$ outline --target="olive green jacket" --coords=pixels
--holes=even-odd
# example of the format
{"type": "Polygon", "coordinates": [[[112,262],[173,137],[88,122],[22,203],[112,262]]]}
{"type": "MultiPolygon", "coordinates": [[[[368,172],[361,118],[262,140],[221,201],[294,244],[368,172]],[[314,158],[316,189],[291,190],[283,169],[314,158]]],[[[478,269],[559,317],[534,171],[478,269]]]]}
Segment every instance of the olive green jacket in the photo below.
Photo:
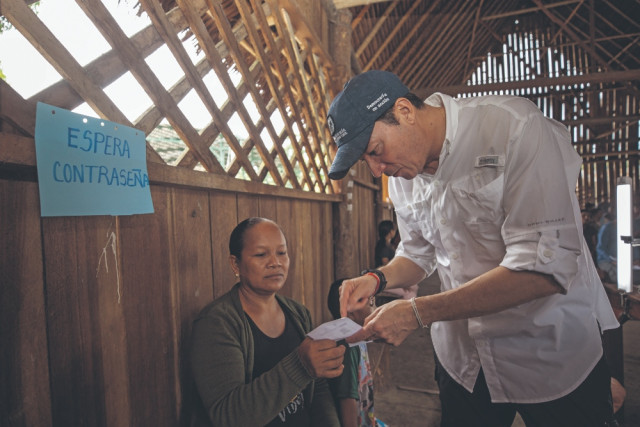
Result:
{"type": "MultiPolygon", "coordinates": [[[[327,383],[322,379],[314,380],[307,372],[295,351],[289,354],[271,369],[256,379],[252,378],[254,359],[254,342],[250,324],[241,304],[238,293],[237,283],[230,291],[204,308],[194,321],[191,348],[191,367],[197,389],[205,409],[214,426],[263,426],[273,419],[300,391],[304,391],[305,404],[309,406],[313,426],[340,426],[337,414],[327,383]]],[[[312,324],[308,309],[292,299],[276,295],[277,299],[288,313],[301,337],[311,330],[312,324]]]]}

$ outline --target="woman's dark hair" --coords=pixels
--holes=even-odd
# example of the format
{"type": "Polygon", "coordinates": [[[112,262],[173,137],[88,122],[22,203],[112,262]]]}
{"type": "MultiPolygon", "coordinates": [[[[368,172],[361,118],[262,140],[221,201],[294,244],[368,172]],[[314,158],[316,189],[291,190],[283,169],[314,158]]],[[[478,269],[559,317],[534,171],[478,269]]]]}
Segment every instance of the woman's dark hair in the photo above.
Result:
{"type": "Polygon", "coordinates": [[[378,228],[379,238],[380,240],[384,240],[389,233],[390,232],[394,229],[394,224],[392,221],[388,220],[384,220],[379,223],[378,228]]]}
{"type": "MultiPolygon", "coordinates": [[[[376,120],[381,121],[387,124],[392,125],[399,125],[399,123],[395,116],[393,108],[388,109],[381,117],[376,120]]],[[[418,109],[422,109],[425,105],[423,100],[414,93],[409,92],[403,97],[410,101],[412,105],[413,105],[418,109]]]]}
{"type": "Polygon", "coordinates": [[[244,245],[244,238],[247,231],[254,226],[260,223],[268,220],[264,218],[256,217],[251,217],[244,220],[237,225],[232,232],[230,236],[229,243],[229,248],[230,254],[234,256],[239,259],[241,258],[241,253],[243,249],[244,245]]]}

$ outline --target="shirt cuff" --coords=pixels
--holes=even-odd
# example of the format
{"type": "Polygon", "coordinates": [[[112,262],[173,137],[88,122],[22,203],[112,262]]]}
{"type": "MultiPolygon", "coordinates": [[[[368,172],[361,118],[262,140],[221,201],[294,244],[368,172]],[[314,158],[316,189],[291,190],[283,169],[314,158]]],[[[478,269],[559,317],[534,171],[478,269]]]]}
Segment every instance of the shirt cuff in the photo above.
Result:
{"type": "Polygon", "coordinates": [[[519,237],[517,241],[508,244],[505,256],[500,265],[514,271],[530,271],[550,275],[566,292],[577,274],[578,270],[578,257],[582,254],[575,250],[561,246],[561,238],[555,237],[561,233],[555,232],[546,232],[542,233],[532,233],[519,237]]]}

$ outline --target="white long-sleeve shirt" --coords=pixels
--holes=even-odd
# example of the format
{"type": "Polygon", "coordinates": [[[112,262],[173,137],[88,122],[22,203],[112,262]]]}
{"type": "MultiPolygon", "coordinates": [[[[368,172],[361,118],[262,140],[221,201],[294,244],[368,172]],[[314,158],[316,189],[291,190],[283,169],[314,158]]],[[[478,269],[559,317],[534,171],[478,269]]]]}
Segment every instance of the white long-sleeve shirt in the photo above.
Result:
{"type": "Polygon", "coordinates": [[[524,98],[504,96],[490,96],[456,100],[444,94],[433,94],[425,103],[446,107],[446,136],[435,175],[421,174],[411,180],[389,177],[389,193],[397,214],[401,243],[395,255],[410,259],[429,275],[437,268],[443,291],[455,288],[499,265],[514,271],[531,271],[552,275],[566,292],[535,300],[494,314],[464,320],[435,322],[430,333],[437,356],[448,373],[470,392],[482,367],[493,402],[537,403],[556,399],[573,391],[586,377],[602,356],[600,331],[617,327],[617,322],[582,235],[581,215],[574,189],[582,161],[572,146],[567,129],[557,122],[546,118],[534,104],[524,98]]]}

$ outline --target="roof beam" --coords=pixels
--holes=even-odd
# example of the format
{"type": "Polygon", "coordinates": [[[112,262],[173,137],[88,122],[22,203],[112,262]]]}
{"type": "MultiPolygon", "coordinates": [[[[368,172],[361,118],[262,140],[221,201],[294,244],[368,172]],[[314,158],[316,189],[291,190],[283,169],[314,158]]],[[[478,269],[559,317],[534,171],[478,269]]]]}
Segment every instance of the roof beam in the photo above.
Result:
{"type": "Polygon", "coordinates": [[[375,3],[379,3],[391,1],[392,0],[334,0],[334,6],[338,9],[342,9],[354,7],[359,6],[363,6],[375,3]]]}
{"type": "MultiPolygon", "coordinates": [[[[520,16],[524,14],[533,13],[540,11],[542,9],[539,7],[532,7],[530,8],[522,9],[491,15],[485,16],[480,19],[483,21],[488,21],[507,17],[516,16],[520,16]]],[[[584,0],[567,0],[555,3],[549,4],[545,4],[545,8],[553,8],[567,5],[580,2],[584,0]]]]}
{"type": "Polygon", "coordinates": [[[617,81],[625,83],[632,80],[640,80],[640,68],[635,70],[615,71],[572,76],[564,76],[551,78],[545,77],[540,77],[533,79],[499,83],[495,83],[480,85],[457,85],[438,87],[428,87],[416,89],[415,93],[419,96],[425,97],[435,92],[439,92],[454,96],[459,94],[470,93],[485,92],[506,91],[515,89],[548,87],[562,85],[609,83],[617,81]]]}

